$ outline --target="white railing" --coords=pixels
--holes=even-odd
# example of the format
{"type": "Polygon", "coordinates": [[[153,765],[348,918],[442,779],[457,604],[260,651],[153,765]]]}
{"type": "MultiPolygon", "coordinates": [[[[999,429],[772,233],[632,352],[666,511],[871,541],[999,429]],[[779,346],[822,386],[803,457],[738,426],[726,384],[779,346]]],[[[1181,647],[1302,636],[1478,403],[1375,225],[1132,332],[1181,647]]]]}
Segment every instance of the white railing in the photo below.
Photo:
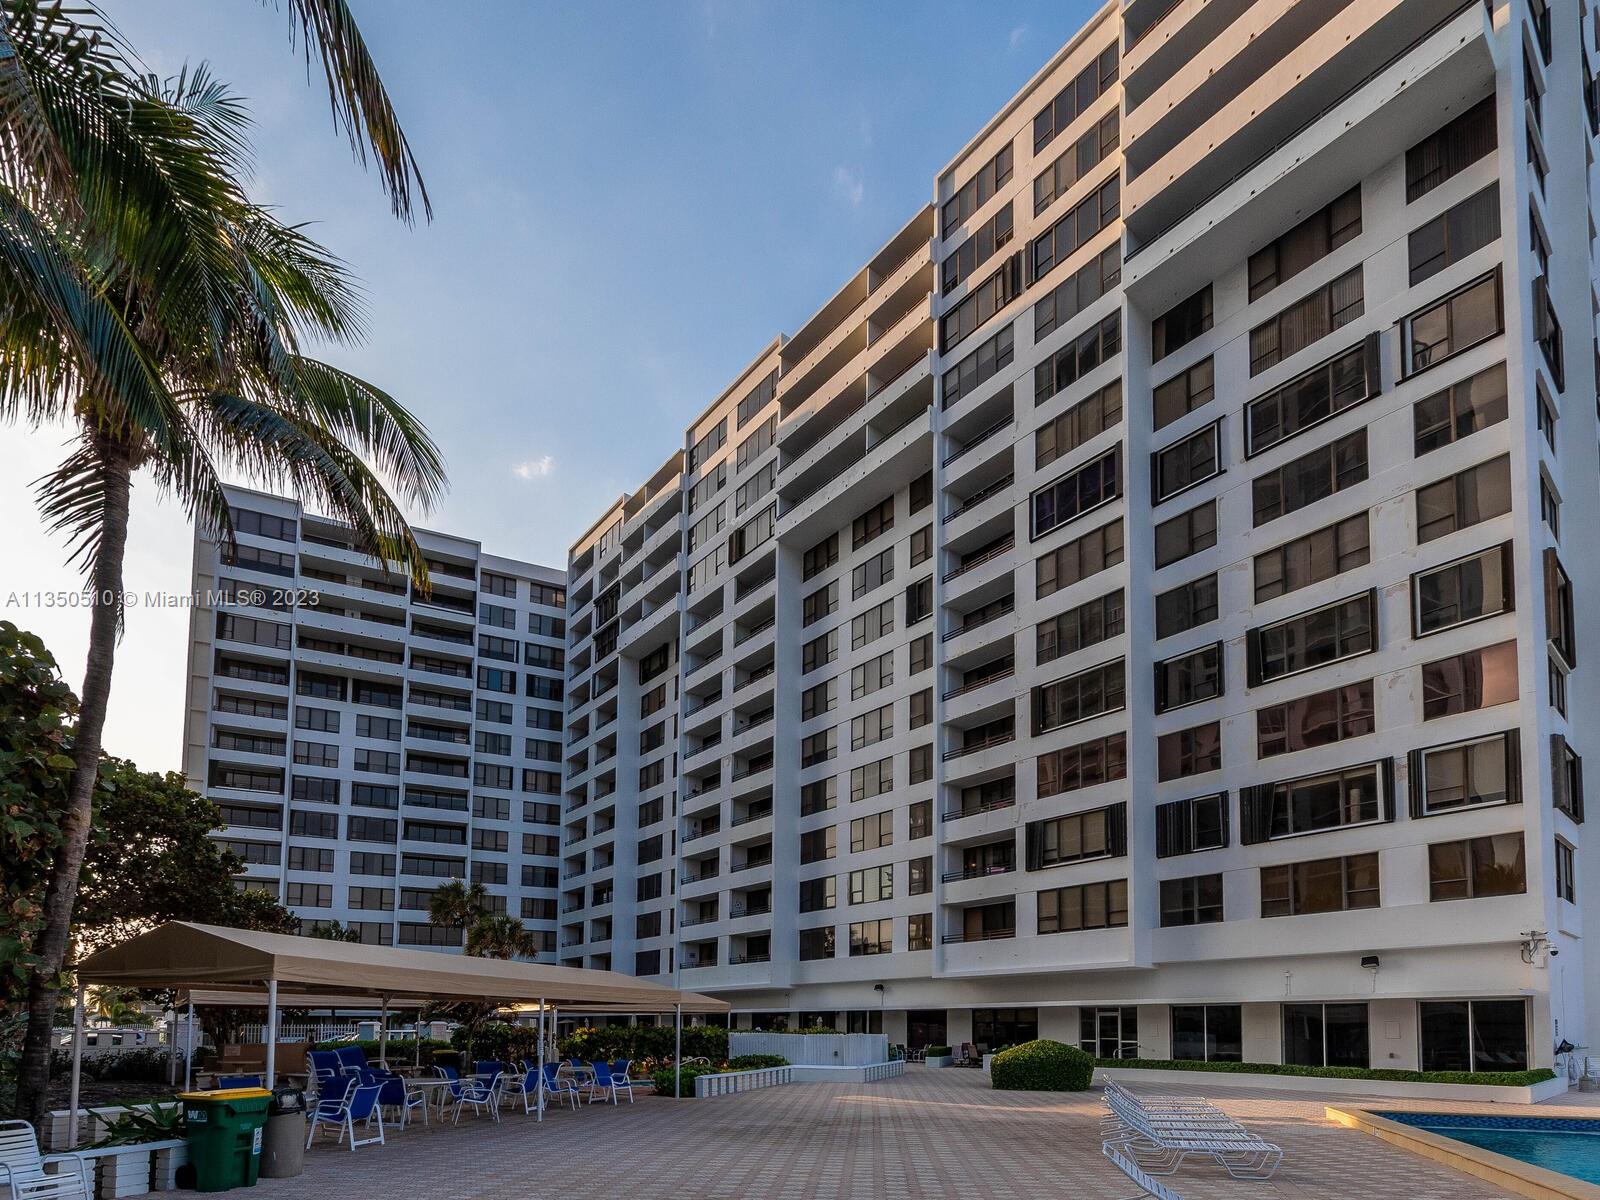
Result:
{"type": "Polygon", "coordinates": [[[695,1078],[695,1098],[718,1096],[792,1083],[792,1068],[786,1066],[704,1075],[695,1078]]]}
{"type": "Polygon", "coordinates": [[[905,1070],[905,1062],[901,1059],[868,1065],[865,1069],[865,1081],[870,1082],[902,1076],[905,1070]]]}

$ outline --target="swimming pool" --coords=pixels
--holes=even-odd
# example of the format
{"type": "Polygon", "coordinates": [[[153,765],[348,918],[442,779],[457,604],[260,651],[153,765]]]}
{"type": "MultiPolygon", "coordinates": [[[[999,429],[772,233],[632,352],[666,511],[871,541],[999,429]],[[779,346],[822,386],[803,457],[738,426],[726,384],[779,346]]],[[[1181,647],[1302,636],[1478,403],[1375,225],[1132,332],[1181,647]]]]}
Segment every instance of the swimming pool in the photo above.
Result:
{"type": "Polygon", "coordinates": [[[1585,1181],[1600,1184],[1600,1120],[1538,1117],[1414,1113],[1383,1111],[1382,1117],[1585,1181]]]}

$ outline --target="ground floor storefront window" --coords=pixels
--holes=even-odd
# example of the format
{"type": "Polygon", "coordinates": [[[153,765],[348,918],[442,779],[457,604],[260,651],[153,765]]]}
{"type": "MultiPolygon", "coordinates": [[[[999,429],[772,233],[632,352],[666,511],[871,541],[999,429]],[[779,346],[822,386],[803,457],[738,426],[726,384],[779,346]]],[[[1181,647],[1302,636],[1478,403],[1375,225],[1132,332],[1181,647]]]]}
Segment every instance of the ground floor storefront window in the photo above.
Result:
{"type": "Polygon", "coordinates": [[[1301,1003],[1283,1005],[1283,1042],[1285,1063],[1294,1065],[1367,1068],[1369,1064],[1369,1039],[1367,1006],[1363,1003],[1301,1003]]]}
{"type": "Polygon", "coordinates": [[[1131,1006],[1116,1007],[1093,1007],[1080,1009],[1080,1048],[1098,1058],[1138,1058],[1139,1052],[1137,1009],[1131,1006]]]}
{"type": "Polygon", "coordinates": [[[1012,1046],[1038,1039],[1038,1013],[1036,1008],[994,1008],[973,1010],[973,1044],[987,1047],[991,1051],[1003,1046],[1012,1046]]]}
{"type": "Polygon", "coordinates": [[[1172,1037],[1172,1059],[1179,1060],[1230,1062],[1242,1062],[1242,1008],[1238,1005],[1174,1005],[1171,1009],[1172,1037]]]}
{"type": "Polygon", "coordinates": [[[913,1047],[939,1046],[948,1045],[948,1031],[947,1010],[910,1010],[907,1015],[907,1045],[913,1047]]]}
{"type": "Polygon", "coordinates": [[[1427,1071],[1520,1071],[1528,1069],[1527,1007],[1523,1000],[1419,1001],[1418,1010],[1421,1068],[1427,1071]]]}

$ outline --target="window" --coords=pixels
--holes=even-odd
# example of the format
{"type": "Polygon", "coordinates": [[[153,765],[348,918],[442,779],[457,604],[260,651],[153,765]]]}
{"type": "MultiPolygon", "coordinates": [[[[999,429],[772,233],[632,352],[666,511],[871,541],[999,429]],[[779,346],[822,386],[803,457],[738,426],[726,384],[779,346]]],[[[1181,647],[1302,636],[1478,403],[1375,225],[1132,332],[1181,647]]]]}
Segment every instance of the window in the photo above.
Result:
{"type": "Polygon", "coordinates": [[[893,899],[894,893],[893,864],[885,864],[880,866],[851,871],[848,876],[849,888],[849,903],[855,905],[893,899]]]}
{"type": "Polygon", "coordinates": [[[1430,901],[1437,902],[1469,898],[1483,898],[1526,893],[1526,870],[1523,835],[1516,833],[1490,836],[1433,844],[1428,847],[1430,901]]]}
{"type": "Polygon", "coordinates": [[[1126,879],[1119,879],[1071,886],[1039,892],[1037,897],[1038,911],[1037,931],[1040,935],[1098,929],[1125,927],[1128,923],[1126,879]]]}
{"type": "Polygon", "coordinates": [[[1240,795],[1241,843],[1251,844],[1394,819],[1393,760],[1386,760],[1286,781],[1244,787],[1240,795]]]}
{"type": "Polygon", "coordinates": [[[1367,735],[1375,729],[1373,681],[1367,680],[1304,696],[1256,710],[1257,756],[1263,759],[1367,735]]]}
{"type": "Polygon", "coordinates": [[[1582,758],[1573,751],[1562,734],[1551,734],[1552,803],[1557,810],[1563,812],[1576,823],[1582,823],[1584,819],[1584,794],[1582,758]]]}
{"type": "Polygon", "coordinates": [[[930,617],[933,611],[933,580],[930,576],[907,587],[905,594],[905,605],[906,609],[905,620],[908,628],[930,617]]]}
{"type": "Polygon", "coordinates": [[[747,437],[740,442],[736,451],[736,466],[742,471],[753,461],[770,449],[775,442],[778,417],[775,412],[764,421],[747,437]]]}
{"type": "Polygon", "coordinates": [[[1124,593],[1119,589],[1039,623],[1036,627],[1036,663],[1043,664],[1120,635],[1125,628],[1124,593]]]}
{"type": "Polygon", "coordinates": [[[1497,269],[1405,318],[1402,324],[1402,362],[1408,377],[1436,365],[1455,354],[1496,336],[1502,332],[1501,277],[1497,269]]]}
{"type": "Polygon", "coordinates": [[[1099,232],[1114,223],[1120,215],[1120,173],[1114,173],[1029,243],[1030,280],[1040,280],[1099,232]]]}
{"type": "Polygon", "coordinates": [[[809,625],[836,610],[839,602],[839,582],[835,580],[803,598],[803,625],[809,625]]]}
{"type": "Polygon", "coordinates": [[[1036,116],[1033,123],[1034,151],[1036,155],[1057,136],[1062,133],[1102,94],[1118,79],[1119,49],[1115,42],[1108,46],[1068,84],[1036,116]]]}
{"type": "Polygon", "coordinates": [[[1374,396],[1380,391],[1378,336],[1373,333],[1354,347],[1306,371],[1284,385],[1250,402],[1246,407],[1246,453],[1249,457],[1296,436],[1325,420],[1374,396]]]}
{"type": "Polygon", "coordinates": [[[332,885],[293,882],[289,882],[286,886],[285,902],[287,906],[295,908],[307,907],[318,908],[331,907],[333,902],[332,885]]]}
{"type": "Polygon", "coordinates": [[[764,408],[774,397],[779,373],[774,369],[756,387],[738,402],[736,416],[736,424],[740,429],[754,416],[764,408]]]}
{"type": "Polygon", "coordinates": [[[1504,1000],[1422,1001],[1417,1005],[1422,1071],[1524,1071],[1529,1066],[1526,1001],[1504,1000]]]}
{"type": "Polygon", "coordinates": [[[1520,738],[1517,729],[1498,734],[1414,751],[1410,755],[1410,814],[1414,819],[1468,808],[1520,802],[1520,738]]]}
{"type": "Polygon", "coordinates": [[[941,237],[947,237],[970,217],[1012,178],[1014,152],[1012,144],[1008,142],[967,181],[941,208],[941,237]]]}
{"type": "MultiPolygon", "coordinates": [[[[290,835],[314,838],[338,838],[338,814],[292,810],[290,814],[290,835]]],[[[359,819],[352,817],[351,822],[359,819]]]]}
{"type": "Polygon", "coordinates": [[[1119,447],[1110,450],[1033,493],[1031,499],[1031,538],[1036,539],[1067,524],[1121,495],[1121,479],[1119,465],[1119,447]]]}
{"type": "Polygon", "coordinates": [[[1042,598],[1123,562],[1124,544],[1122,523],[1118,520],[1092,530],[1045,553],[1036,560],[1036,595],[1042,598]]]}
{"type": "Polygon", "coordinates": [[[1491,184],[1411,233],[1408,243],[1410,283],[1413,287],[1501,237],[1498,184],[1491,184]]]}
{"type": "Polygon", "coordinates": [[[1080,1031],[1080,1048],[1097,1058],[1138,1058],[1140,1053],[1137,1026],[1138,1008],[1131,1006],[1121,1007],[1083,1007],[1079,1009],[1080,1031]]]}
{"type": "Polygon", "coordinates": [[[1512,503],[1512,492],[1508,456],[1501,456],[1419,489],[1415,499],[1418,543],[1424,543],[1510,512],[1512,503]]]}
{"type": "Polygon", "coordinates": [[[836,876],[826,876],[821,878],[804,880],[799,883],[799,894],[798,911],[804,913],[833,909],[836,904],[836,876]]]}
{"type": "Polygon", "coordinates": [[[836,753],[835,738],[835,730],[831,728],[800,739],[801,767],[812,766],[831,760],[836,753]]]}
{"type": "Polygon", "coordinates": [[[1175,305],[1152,322],[1152,362],[1157,362],[1212,328],[1213,320],[1212,286],[1208,283],[1198,291],[1175,305]]]}
{"type": "Polygon", "coordinates": [[[293,758],[296,764],[322,767],[337,768],[339,760],[339,749],[337,745],[298,740],[294,741],[293,758]]]}
{"type": "Polygon", "coordinates": [[[1114,242],[1058,284],[1033,306],[1034,340],[1036,344],[1102,297],[1114,291],[1121,281],[1121,242],[1114,242]]]}
{"type": "Polygon", "coordinates": [[[1119,139],[1118,114],[1114,109],[1035,177],[1033,189],[1035,217],[1039,214],[1118,146],[1119,139]]]}
{"type": "Polygon", "coordinates": [[[1469,622],[1514,610],[1511,542],[1499,545],[1411,576],[1414,636],[1423,637],[1469,622]]]}
{"type": "MultiPolygon", "coordinates": [[[[1219,873],[1160,880],[1160,922],[1162,927],[1178,927],[1221,922],[1224,918],[1222,877],[1219,873]]],[[[1175,1006],[1173,1016],[1179,1011],[1175,1006]]]]}
{"type": "Polygon", "coordinates": [[[1044,820],[1029,822],[1025,828],[1026,869],[1032,871],[1097,859],[1121,856],[1127,854],[1126,811],[1125,803],[1044,820]]]}
{"type": "Polygon", "coordinates": [[[1121,658],[1032,689],[1033,730],[1034,736],[1106,713],[1121,710],[1125,706],[1124,666],[1121,658]]]}
{"type": "Polygon", "coordinates": [[[1220,419],[1176,443],[1152,454],[1151,482],[1152,486],[1152,503],[1159,503],[1221,473],[1221,433],[1222,423],[1220,419]]]}
{"type": "Polygon", "coordinates": [[[1218,592],[1217,575],[1213,573],[1160,594],[1156,598],[1156,638],[1161,639],[1204,625],[1218,618],[1218,592]]]}
{"type": "Polygon", "coordinates": [[[1248,261],[1249,299],[1252,303],[1359,235],[1362,229],[1360,188],[1358,184],[1252,255],[1248,261]]]}
{"type": "Polygon", "coordinates": [[[233,506],[228,510],[235,534],[249,534],[271,539],[292,542],[296,540],[296,520],[233,506]]]}
{"type": "Polygon", "coordinates": [[[1037,756],[1037,795],[1043,798],[1126,778],[1126,733],[1117,733],[1037,756]]]}
{"type": "Polygon", "coordinates": [[[1265,867],[1260,868],[1261,914],[1263,918],[1333,912],[1380,907],[1378,856],[1375,852],[1265,867]]]}
{"type": "Polygon", "coordinates": [[[931,950],[933,943],[931,914],[914,914],[907,917],[907,951],[931,950]]]}
{"type": "Polygon", "coordinates": [[[835,532],[804,552],[802,570],[803,580],[808,580],[837,563],[839,554],[839,536],[835,532]]]}
{"type": "Polygon", "coordinates": [[[1155,706],[1158,713],[1220,696],[1224,693],[1223,663],[1223,644],[1219,642],[1189,653],[1156,663],[1155,706]]]}
{"type": "Polygon", "coordinates": [[[1416,434],[1416,453],[1420,456],[1506,420],[1506,363],[1495,363],[1489,368],[1420,400],[1411,409],[1411,423],[1416,434]]]}
{"type": "Polygon", "coordinates": [[[1375,589],[1356,596],[1247,632],[1247,670],[1250,686],[1256,686],[1343,659],[1374,652],[1378,648],[1375,589]]]}
{"type": "Polygon", "coordinates": [[[996,315],[1021,293],[1020,252],[1002,260],[999,268],[971,290],[966,297],[944,312],[940,320],[940,351],[947,354],[996,315]]]}
{"type": "Polygon", "coordinates": [[[858,549],[894,527],[894,501],[892,496],[857,517],[852,524],[852,543],[854,549],[858,549]]]}
{"type": "Polygon", "coordinates": [[[1216,501],[1212,500],[1157,524],[1155,528],[1155,560],[1157,568],[1166,566],[1216,545],[1217,539],[1216,501]]]}
{"type": "Polygon", "coordinates": [[[1549,293],[1548,282],[1544,275],[1534,279],[1532,302],[1535,338],[1540,347],[1546,365],[1557,390],[1565,391],[1565,368],[1563,344],[1563,332],[1552,300],[1549,293]]]}
{"type": "Polygon", "coordinates": [[[1188,413],[1196,410],[1214,398],[1214,360],[1210,356],[1153,388],[1153,430],[1157,431],[1188,413]]]}
{"type": "Polygon", "coordinates": [[[1227,847],[1230,841],[1228,792],[1214,794],[1160,804],[1156,809],[1156,857],[1168,857],[1227,847]]]}
{"type": "Polygon", "coordinates": [[[726,444],[727,436],[727,420],[724,416],[716,425],[697,440],[691,448],[687,466],[690,473],[705,465],[708,457],[726,444]]]}
{"type": "Polygon", "coordinates": [[[834,629],[804,644],[802,648],[802,673],[810,673],[835,660],[837,656],[838,630],[834,629]]]}
{"type": "Polygon", "coordinates": [[[833,710],[836,703],[836,694],[837,680],[830,679],[805,690],[802,694],[801,719],[807,721],[833,710]]]}
{"type": "Polygon", "coordinates": [[[849,952],[852,957],[869,955],[888,954],[892,952],[892,939],[893,921],[889,918],[851,923],[849,927],[849,952]]]}
{"type": "Polygon", "coordinates": [[[1009,324],[994,334],[945,372],[942,378],[942,407],[949,409],[1011,363],[1014,356],[1014,327],[1009,324]]]}
{"type": "Polygon", "coordinates": [[[1035,405],[1039,404],[1069,387],[1095,368],[1115,357],[1121,350],[1120,312],[1114,312],[1074,340],[1069,342],[1035,367],[1035,405]]]}
{"type": "Polygon", "coordinates": [[[1370,552],[1368,514],[1362,513],[1290,541],[1256,556],[1254,560],[1254,596],[1258,604],[1314,584],[1367,564],[1370,552]]]}
{"type": "Polygon", "coordinates": [[[1250,375],[1254,376],[1274,366],[1363,315],[1364,307],[1362,269],[1357,267],[1313,292],[1253,329],[1250,334],[1250,375]]]}
{"type": "Polygon", "coordinates": [[[835,952],[835,932],[832,926],[813,929],[802,929],[799,934],[799,960],[810,961],[834,958],[835,952]]]}
{"type": "Polygon", "coordinates": [[[894,786],[893,775],[893,758],[889,757],[851,769],[851,801],[856,802],[892,791],[894,786]]]}
{"type": "Polygon", "coordinates": [[[930,724],[933,718],[933,697],[931,688],[913,694],[908,697],[908,729],[915,730],[930,724]]]}
{"type": "Polygon", "coordinates": [[[892,600],[888,600],[867,610],[854,618],[851,627],[853,649],[858,649],[894,630],[894,606],[892,600]]]}
{"type": "Polygon", "coordinates": [[[932,471],[929,470],[911,481],[908,487],[908,506],[910,515],[914,515],[931,505],[933,501],[933,490],[932,471]]]}
{"type": "Polygon", "coordinates": [[[925,670],[930,669],[932,665],[932,634],[924,634],[909,643],[909,672],[913,677],[925,670]]]}
{"type": "Polygon", "coordinates": [[[1370,1060],[1370,1043],[1367,1008],[1363,1003],[1287,1003],[1282,1006],[1284,1062],[1299,1066],[1368,1068],[1370,1060]]]}
{"type": "Polygon", "coordinates": [[[1176,1061],[1242,1062],[1242,1007],[1238,1005],[1172,1005],[1171,1010],[1171,1038],[1172,1056],[1176,1061]]]}
{"type": "Polygon", "coordinates": [[[1576,629],[1573,584],[1561,565],[1554,549],[1546,548],[1543,558],[1545,599],[1546,634],[1550,647],[1569,669],[1576,667],[1576,629]]]}
{"type": "Polygon", "coordinates": [[[800,816],[806,816],[831,809],[835,806],[837,781],[835,777],[830,777],[802,785],[800,799],[800,816]]]}
{"type": "Polygon", "coordinates": [[[908,895],[930,894],[933,885],[932,857],[923,857],[908,861],[908,895]]]}
{"type": "Polygon", "coordinates": [[[892,684],[894,680],[894,651],[889,651],[877,657],[852,668],[851,677],[851,699],[859,699],[892,684]]]}
{"type": "Polygon", "coordinates": [[[1315,503],[1366,480],[1368,474],[1367,431],[1363,428],[1315,449],[1252,481],[1253,520],[1256,527],[1315,503]]]}
{"type": "Polygon", "coordinates": [[[909,539],[909,565],[914,568],[933,557],[933,531],[931,526],[927,526],[913,532],[909,539]]]}
{"type": "Polygon", "coordinates": [[[1010,242],[1014,234],[1013,206],[1008,202],[999,209],[959,246],[944,258],[941,265],[941,293],[948,294],[955,290],[963,281],[968,279],[998,251],[1010,242]]]}
{"type": "Polygon", "coordinates": [[[1222,763],[1222,753],[1219,722],[1212,722],[1207,724],[1160,735],[1158,739],[1158,777],[1162,782],[1220,770],[1222,763]]]}
{"type": "Polygon", "coordinates": [[[279,649],[288,649],[290,645],[290,626],[277,622],[220,612],[217,615],[217,639],[279,649]]]}
{"type": "MultiPolygon", "coordinates": [[[[913,841],[932,836],[933,829],[932,802],[928,800],[916,801],[909,806],[909,831],[908,838],[913,841]]],[[[931,747],[927,747],[929,752],[931,758],[931,747]]]]}
{"type": "Polygon", "coordinates": [[[851,722],[851,750],[859,750],[893,736],[894,730],[894,706],[889,704],[854,717],[851,722]]]}
{"type": "Polygon", "coordinates": [[[1112,381],[1035,432],[1035,468],[1042,468],[1122,422],[1122,393],[1120,379],[1112,381]]]}
{"type": "Polygon", "coordinates": [[[1492,94],[1409,149],[1406,155],[1407,203],[1413,202],[1495,149],[1497,144],[1495,101],[1492,94]]]}
{"type": "Polygon", "coordinates": [[[800,837],[800,863],[804,864],[832,859],[836,856],[836,827],[828,826],[823,828],[802,833],[800,837]]]}
{"type": "Polygon", "coordinates": [[[1576,903],[1576,884],[1575,880],[1576,868],[1574,847],[1558,837],[1554,844],[1555,880],[1555,893],[1557,898],[1572,903],[1576,903]]]}
{"type": "Polygon", "coordinates": [[[852,598],[857,599],[894,578],[894,551],[892,547],[873,556],[852,570],[852,598]]]}

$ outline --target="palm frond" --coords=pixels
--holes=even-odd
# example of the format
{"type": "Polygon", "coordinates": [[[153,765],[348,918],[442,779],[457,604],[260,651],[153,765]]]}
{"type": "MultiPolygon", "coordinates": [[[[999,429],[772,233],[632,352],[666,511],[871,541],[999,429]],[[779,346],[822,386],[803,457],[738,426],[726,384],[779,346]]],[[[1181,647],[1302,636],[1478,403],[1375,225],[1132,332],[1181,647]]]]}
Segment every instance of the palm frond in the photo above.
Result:
{"type": "Polygon", "coordinates": [[[369,147],[379,167],[384,187],[396,216],[410,223],[413,219],[413,188],[426,220],[432,221],[431,204],[419,168],[381,78],[345,0],[287,0],[291,16],[291,37],[295,36],[294,23],[298,22],[308,68],[315,50],[324,71],[335,125],[345,132],[358,159],[365,165],[369,147]]]}

